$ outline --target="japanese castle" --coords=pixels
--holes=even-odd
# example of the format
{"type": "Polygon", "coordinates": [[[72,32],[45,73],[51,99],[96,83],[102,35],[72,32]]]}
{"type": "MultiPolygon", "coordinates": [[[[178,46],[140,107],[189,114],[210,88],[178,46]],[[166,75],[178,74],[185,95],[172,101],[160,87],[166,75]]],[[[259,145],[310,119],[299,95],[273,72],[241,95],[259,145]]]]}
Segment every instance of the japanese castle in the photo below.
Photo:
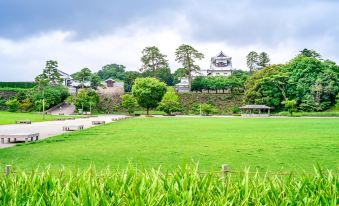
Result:
{"type": "MultiPolygon", "coordinates": [[[[205,70],[201,70],[197,72],[194,72],[192,75],[193,78],[199,76],[226,76],[230,75],[233,71],[234,70],[232,66],[232,57],[225,55],[222,50],[220,53],[215,56],[211,58],[210,68],[205,70]]],[[[179,92],[188,92],[189,85],[188,78],[186,77],[182,77],[180,83],[176,84],[175,86],[175,90],[179,92]]]]}

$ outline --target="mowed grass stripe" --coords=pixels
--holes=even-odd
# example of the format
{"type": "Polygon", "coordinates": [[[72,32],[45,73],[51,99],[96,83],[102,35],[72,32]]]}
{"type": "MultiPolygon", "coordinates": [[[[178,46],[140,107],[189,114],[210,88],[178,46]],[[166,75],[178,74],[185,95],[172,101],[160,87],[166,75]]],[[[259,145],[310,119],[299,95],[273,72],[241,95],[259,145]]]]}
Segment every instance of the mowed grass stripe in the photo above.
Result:
{"type": "Polygon", "coordinates": [[[125,168],[129,164],[138,165],[139,167],[152,168],[161,166],[165,169],[175,168],[179,165],[184,165],[193,161],[199,162],[200,168],[204,170],[219,170],[222,164],[229,164],[232,170],[240,170],[246,167],[263,171],[289,171],[293,170],[302,171],[313,171],[313,166],[319,163],[323,168],[335,170],[339,167],[338,157],[339,153],[339,119],[295,118],[258,118],[254,119],[234,118],[133,118],[77,132],[70,133],[50,138],[42,142],[19,146],[0,150],[1,165],[11,164],[17,168],[24,169],[34,169],[39,165],[43,168],[49,165],[56,169],[62,166],[70,168],[87,168],[92,164],[98,169],[104,168],[108,166],[114,168],[125,168]]]}

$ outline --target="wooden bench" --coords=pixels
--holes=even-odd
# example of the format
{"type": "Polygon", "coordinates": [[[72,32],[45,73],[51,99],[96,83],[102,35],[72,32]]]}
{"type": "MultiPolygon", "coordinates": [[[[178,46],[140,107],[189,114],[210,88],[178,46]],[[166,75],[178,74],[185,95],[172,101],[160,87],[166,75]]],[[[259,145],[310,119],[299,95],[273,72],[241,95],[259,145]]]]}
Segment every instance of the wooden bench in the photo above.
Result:
{"type": "Polygon", "coordinates": [[[7,139],[7,143],[22,141],[23,141],[27,143],[29,141],[34,141],[39,139],[39,133],[15,133],[11,134],[4,134],[0,135],[1,144],[3,144],[5,143],[5,139],[7,139]]]}
{"type": "Polygon", "coordinates": [[[70,125],[68,126],[63,126],[63,131],[70,131],[83,130],[84,129],[84,125],[70,125]]]}
{"type": "Polygon", "coordinates": [[[59,113],[59,115],[64,115],[64,113],[59,113]]]}
{"type": "Polygon", "coordinates": [[[31,124],[31,120],[16,120],[16,124],[31,124]]]}
{"type": "Polygon", "coordinates": [[[104,121],[92,121],[92,125],[99,125],[107,123],[104,121]]]}

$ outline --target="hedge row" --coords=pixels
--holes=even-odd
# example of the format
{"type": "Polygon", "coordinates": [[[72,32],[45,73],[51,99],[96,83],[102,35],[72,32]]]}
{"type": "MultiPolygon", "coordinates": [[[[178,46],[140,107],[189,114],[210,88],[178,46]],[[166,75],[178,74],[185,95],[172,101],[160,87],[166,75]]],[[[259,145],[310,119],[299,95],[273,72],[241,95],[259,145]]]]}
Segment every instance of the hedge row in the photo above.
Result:
{"type": "Polygon", "coordinates": [[[30,88],[32,88],[37,85],[36,84],[35,82],[0,82],[0,88],[27,88],[25,89],[30,88]]]}

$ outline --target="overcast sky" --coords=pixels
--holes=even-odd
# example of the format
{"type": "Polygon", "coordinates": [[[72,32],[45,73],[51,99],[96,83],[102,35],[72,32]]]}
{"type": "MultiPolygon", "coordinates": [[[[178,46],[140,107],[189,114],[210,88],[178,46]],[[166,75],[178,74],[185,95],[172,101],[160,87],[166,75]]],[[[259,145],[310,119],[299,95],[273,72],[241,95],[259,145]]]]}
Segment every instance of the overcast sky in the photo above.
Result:
{"type": "Polygon", "coordinates": [[[126,65],[127,70],[137,70],[141,67],[140,60],[142,49],[147,46],[158,46],[162,52],[168,56],[172,71],[181,66],[175,62],[174,51],[181,43],[190,44],[204,54],[206,58],[198,62],[203,70],[209,67],[210,58],[222,50],[233,58],[233,64],[235,68],[246,69],[246,54],[252,50],[259,52],[265,51],[270,55],[271,63],[284,63],[297,54],[300,49],[307,48],[313,49],[321,53],[323,57],[339,62],[339,1],[335,0],[175,0],[168,1],[154,0],[60,0],[56,1],[36,0],[0,0],[0,81],[19,81],[32,80],[44,67],[46,60],[52,59],[58,61],[60,69],[70,74],[86,67],[96,71],[106,64],[114,63],[126,65]]]}

